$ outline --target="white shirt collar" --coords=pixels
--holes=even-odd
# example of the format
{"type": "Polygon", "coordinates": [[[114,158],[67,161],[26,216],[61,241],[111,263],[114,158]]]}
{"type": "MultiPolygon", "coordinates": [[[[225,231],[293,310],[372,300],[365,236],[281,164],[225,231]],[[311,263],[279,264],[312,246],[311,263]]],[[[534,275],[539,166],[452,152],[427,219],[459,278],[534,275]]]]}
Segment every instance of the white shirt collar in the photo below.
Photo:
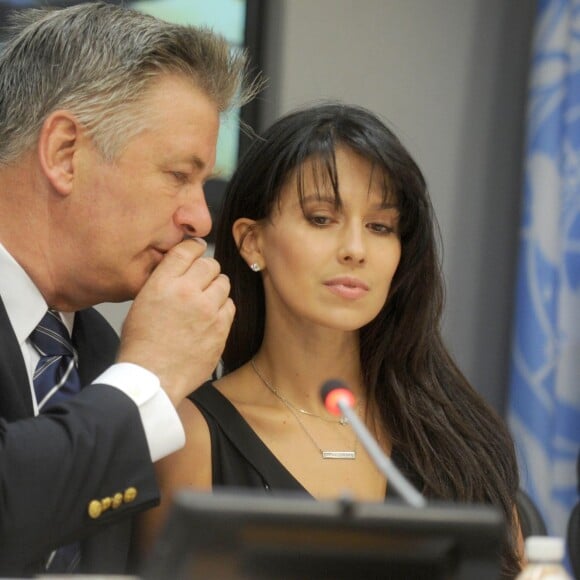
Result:
{"type": "MultiPolygon", "coordinates": [[[[19,343],[22,346],[49,308],[40,292],[28,275],[0,242],[0,294],[13,329],[19,343]]],[[[74,320],[74,315],[62,318],[70,333],[74,320]]]]}

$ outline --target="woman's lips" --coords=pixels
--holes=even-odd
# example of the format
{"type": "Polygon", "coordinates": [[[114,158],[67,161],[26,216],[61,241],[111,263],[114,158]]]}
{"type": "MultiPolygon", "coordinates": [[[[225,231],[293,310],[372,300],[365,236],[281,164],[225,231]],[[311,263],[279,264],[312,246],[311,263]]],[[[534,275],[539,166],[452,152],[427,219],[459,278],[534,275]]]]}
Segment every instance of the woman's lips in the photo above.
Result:
{"type": "Polygon", "coordinates": [[[349,277],[342,277],[338,278],[335,278],[325,282],[325,286],[334,294],[340,297],[353,300],[358,299],[364,296],[369,292],[369,288],[365,283],[358,279],[349,277]]]}

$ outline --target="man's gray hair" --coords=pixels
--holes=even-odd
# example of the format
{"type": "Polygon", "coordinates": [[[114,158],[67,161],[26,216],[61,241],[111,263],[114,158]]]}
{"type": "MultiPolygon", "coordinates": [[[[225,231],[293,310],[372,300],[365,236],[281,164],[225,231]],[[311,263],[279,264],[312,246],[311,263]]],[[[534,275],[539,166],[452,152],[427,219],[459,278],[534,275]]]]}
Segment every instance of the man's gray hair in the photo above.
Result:
{"type": "Polygon", "coordinates": [[[171,24],[136,11],[96,1],[63,9],[31,9],[16,13],[0,53],[0,164],[9,163],[35,145],[44,120],[53,110],[64,109],[70,111],[86,128],[103,155],[113,160],[126,141],[139,132],[146,122],[137,104],[145,95],[152,81],[160,75],[173,73],[189,79],[213,101],[221,113],[235,102],[240,105],[253,97],[259,83],[255,81],[246,85],[247,62],[245,52],[232,50],[225,39],[205,28],[171,24]]]}

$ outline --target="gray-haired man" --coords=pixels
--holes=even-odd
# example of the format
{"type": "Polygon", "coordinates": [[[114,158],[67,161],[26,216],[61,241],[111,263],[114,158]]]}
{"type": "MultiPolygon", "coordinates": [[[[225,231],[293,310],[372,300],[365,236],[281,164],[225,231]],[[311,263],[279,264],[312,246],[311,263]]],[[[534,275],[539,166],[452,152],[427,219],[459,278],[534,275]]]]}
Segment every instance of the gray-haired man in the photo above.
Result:
{"type": "MultiPolygon", "coordinates": [[[[207,378],[219,359],[235,310],[229,296],[229,282],[213,259],[203,257],[205,244],[200,240],[212,227],[202,188],[213,169],[220,112],[228,108],[244,81],[245,56],[232,53],[224,40],[204,30],[170,24],[121,8],[98,2],[60,10],[30,10],[18,18],[0,52],[0,576],[43,572],[52,553],[65,544],[80,548],[80,566],[69,568],[92,573],[124,573],[132,514],[159,501],[152,463],[183,445],[184,433],[173,407],[207,378]],[[33,379],[41,355],[29,336],[50,308],[71,332],[82,388],[79,394],[40,412],[33,379]],[[118,345],[115,333],[91,306],[101,302],[134,299],[118,345]]],[[[252,92],[242,88],[242,102],[252,92]]]]}

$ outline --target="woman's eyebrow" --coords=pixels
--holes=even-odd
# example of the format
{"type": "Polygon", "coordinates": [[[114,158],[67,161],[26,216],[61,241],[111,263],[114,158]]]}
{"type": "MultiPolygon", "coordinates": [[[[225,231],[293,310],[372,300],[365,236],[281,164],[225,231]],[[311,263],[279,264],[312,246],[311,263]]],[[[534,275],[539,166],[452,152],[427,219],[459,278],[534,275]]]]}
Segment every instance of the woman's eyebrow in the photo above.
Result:
{"type": "Polygon", "coordinates": [[[371,207],[374,208],[384,210],[399,210],[399,206],[397,202],[387,201],[383,202],[381,202],[374,205],[371,207]]]}
{"type": "Polygon", "coordinates": [[[309,194],[302,198],[304,203],[315,202],[328,202],[333,204],[337,201],[334,195],[324,194],[309,194]]]}

